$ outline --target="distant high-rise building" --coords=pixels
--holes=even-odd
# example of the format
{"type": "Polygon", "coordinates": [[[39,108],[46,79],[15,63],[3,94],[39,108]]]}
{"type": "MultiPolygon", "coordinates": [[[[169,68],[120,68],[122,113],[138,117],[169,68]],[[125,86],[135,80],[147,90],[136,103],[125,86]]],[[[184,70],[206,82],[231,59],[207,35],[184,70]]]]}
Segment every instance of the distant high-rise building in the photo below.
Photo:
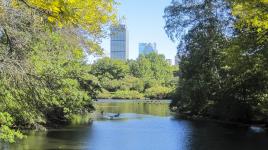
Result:
{"type": "Polygon", "coordinates": [[[111,50],[110,54],[112,59],[116,59],[125,60],[129,59],[129,43],[128,32],[126,26],[126,25],[119,24],[121,25],[117,26],[111,27],[111,50]]]}
{"type": "Polygon", "coordinates": [[[171,65],[172,65],[172,59],[166,59],[167,62],[171,65]]]}
{"type": "Polygon", "coordinates": [[[175,58],[175,65],[179,65],[179,62],[180,60],[178,55],[176,55],[175,58]]]}
{"type": "Polygon", "coordinates": [[[156,45],[156,43],[139,43],[139,55],[148,55],[148,54],[153,52],[157,52],[156,45]]]}

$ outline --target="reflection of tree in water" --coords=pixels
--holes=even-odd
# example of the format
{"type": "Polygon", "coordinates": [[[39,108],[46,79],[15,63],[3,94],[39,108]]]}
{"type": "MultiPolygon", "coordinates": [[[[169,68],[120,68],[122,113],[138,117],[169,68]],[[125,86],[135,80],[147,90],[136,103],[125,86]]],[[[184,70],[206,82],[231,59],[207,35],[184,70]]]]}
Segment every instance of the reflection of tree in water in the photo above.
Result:
{"type": "MultiPolygon", "coordinates": [[[[68,127],[61,129],[50,129],[49,131],[45,132],[37,132],[35,131],[29,132],[27,138],[14,145],[8,145],[6,149],[7,150],[18,150],[16,149],[22,150],[37,149],[35,150],[60,149],[85,149],[87,145],[83,144],[86,143],[88,139],[90,139],[91,134],[92,122],[91,122],[87,124],[77,125],[73,127],[68,127]]],[[[2,150],[3,149],[0,143],[0,149],[2,150]]]]}
{"type": "Polygon", "coordinates": [[[189,121],[187,126],[190,130],[189,134],[188,135],[190,140],[187,146],[189,149],[196,150],[207,150],[208,148],[214,150],[254,150],[252,149],[261,150],[267,150],[267,141],[268,137],[267,133],[263,132],[264,133],[257,133],[251,132],[247,126],[243,126],[231,124],[224,124],[212,122],[202,121],[195,121],[191,120],[193,121],[189,121]]]}
{"type": "Polygon", "coordinates": [[[162,116],[168,116],[169,114],[169,110],[168,103],[155,103],[137,102],[124,102],[110,103],[107,102],[103,103],[98,103],[97,105],[97,109],[99,112],[103,111],[106,113],[131,113],[144,114],[162,116]]]}

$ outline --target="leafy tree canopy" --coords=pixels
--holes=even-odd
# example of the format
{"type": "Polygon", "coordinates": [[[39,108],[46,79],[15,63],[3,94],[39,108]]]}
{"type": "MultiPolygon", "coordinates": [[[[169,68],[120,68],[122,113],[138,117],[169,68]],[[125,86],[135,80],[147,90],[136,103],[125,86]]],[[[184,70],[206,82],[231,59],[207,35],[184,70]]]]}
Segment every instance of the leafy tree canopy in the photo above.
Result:
{"type": "Polygon", "coordinates": [[[102,32],[103,25],[110,23],[116,23],[116,15],[115,6],[116,4],[114,0],[56,0],[11,0],[12,5],[16,8],[21,8],[22,5],[25,5],[41,14],[43,18],[47,20],[50,23],[59,27],[68,26],[73,26],[81,28],[88,31],[93,34],[98,34],[102,32]]]}
{"type": "Polygon", "coordinates": [[[238,26],[241,28],[248,26],[248,27],[252,27],[257,28],[258,31],[260,32],[268,29],[268,5],[268,1],[266,0],[231,0],[230,3],[232,3],[232,11],[233,15],[237,17],[239,20],[238,26]]]}

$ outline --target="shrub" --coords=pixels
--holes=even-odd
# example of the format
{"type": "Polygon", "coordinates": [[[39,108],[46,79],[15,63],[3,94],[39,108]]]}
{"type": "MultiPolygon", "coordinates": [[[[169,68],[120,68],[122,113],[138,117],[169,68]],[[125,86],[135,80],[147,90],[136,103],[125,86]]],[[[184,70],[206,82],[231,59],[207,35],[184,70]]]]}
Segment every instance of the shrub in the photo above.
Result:
{"type": "Polygon", "coordinates": [[[97,97],[97,98],[102,99],[110,99],[114,96],[109,92],[110,91],[104,90],[98,94],[97,97]]]}
{"type": "Polygon", "coordinates": [[[144,82],[140,79],[132,76],[128,76],[126,77],[120,81],[118,81],[120,84],[120,90],[131,90],[141,92],[145,91],[144,90],[144,82]]]}
{"type": "Polygon", "coordinates": [[[163,99],[168,98],[172,95],[169,94],[172,93],[173,89],[171,88],[160,86],[156,86],[152,87],[148,89],[146,89],[145,93],[145,97],[147,97],[153,99],[163,99]]]}
{"type": "Polygon", "coordinates": [[[0,112],[0,140],[4,141],[5,142],[14,143],[16,138],[20,139],[24,138],[23,137],[22,133],[13,129],[11,129],[12,126],[14,122],[13,119],[10,114],[6,113],[6,112],[4,113],[0,112]]]}
{"type": "Polygon", "coordinates": [[[112,98],[117,99],[143,99],[144,97],[145,96],[137,91],[126,91],[128,90],[123,91],[119,90],[121,91],[117,91],[114,93],[112,98]]]}

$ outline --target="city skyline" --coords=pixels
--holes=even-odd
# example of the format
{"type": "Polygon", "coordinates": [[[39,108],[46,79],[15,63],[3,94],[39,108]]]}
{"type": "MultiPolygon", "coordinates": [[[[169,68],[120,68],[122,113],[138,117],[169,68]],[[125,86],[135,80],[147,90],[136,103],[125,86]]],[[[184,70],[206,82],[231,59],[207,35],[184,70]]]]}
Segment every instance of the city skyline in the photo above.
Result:
{"type": "MultiPolygon", "coordinates": [[[[173,43],[168,37],[165,32],[164,28],[165,24],[165,20],[163,18],[164,12],[164,8],[171,4],[169,0],[157,0],[157,3],[155,3],[155,0],[145,0],[147,1],[139,0],[122,0],[120,5],[118,8],[118,12],[119,16],[124,16],[125,20],[123,22],[127,25],[129,33],[129,59],[136,59],[139,55],[139,43],[146,43],[153,42],[157,43],[157,49],[159,54],[164,54],[168,59],[172,59],[173,64],[174,62],[174,57],[177,52],[177,43],[173,43]],[[138,12],[136,8],[140,8],[138,12]],[[147,7],[150,6],[150,9],[147,7]]],[[[106,56],[110,56],[110,40],[111,39],[107,38],[103,40],[102,46],[105,50],[106,56]]]]}
{"type": "MultiPolygon", "coordinates": [[[[110,29],[110,58],[113,59],[117,59],[122,60],[124,61],[129,60],[129,40],[128,36],[129,36],[127,28],[128,27],[124,24],[120,24],[117,26],[112,26],[110,29]]],[[[142,55],[147,55],[154,52],[157,53],[157,45],[154,41],[154,43],[148,43],[142,42],[144,43],[139,43],[139,56],[142,55]]],[[[171,65],[177,65],[178,63],[178,56],[176,55],[173,63],[172,59],[168,58],[166,58],[166,61],[171,65]]]]}

